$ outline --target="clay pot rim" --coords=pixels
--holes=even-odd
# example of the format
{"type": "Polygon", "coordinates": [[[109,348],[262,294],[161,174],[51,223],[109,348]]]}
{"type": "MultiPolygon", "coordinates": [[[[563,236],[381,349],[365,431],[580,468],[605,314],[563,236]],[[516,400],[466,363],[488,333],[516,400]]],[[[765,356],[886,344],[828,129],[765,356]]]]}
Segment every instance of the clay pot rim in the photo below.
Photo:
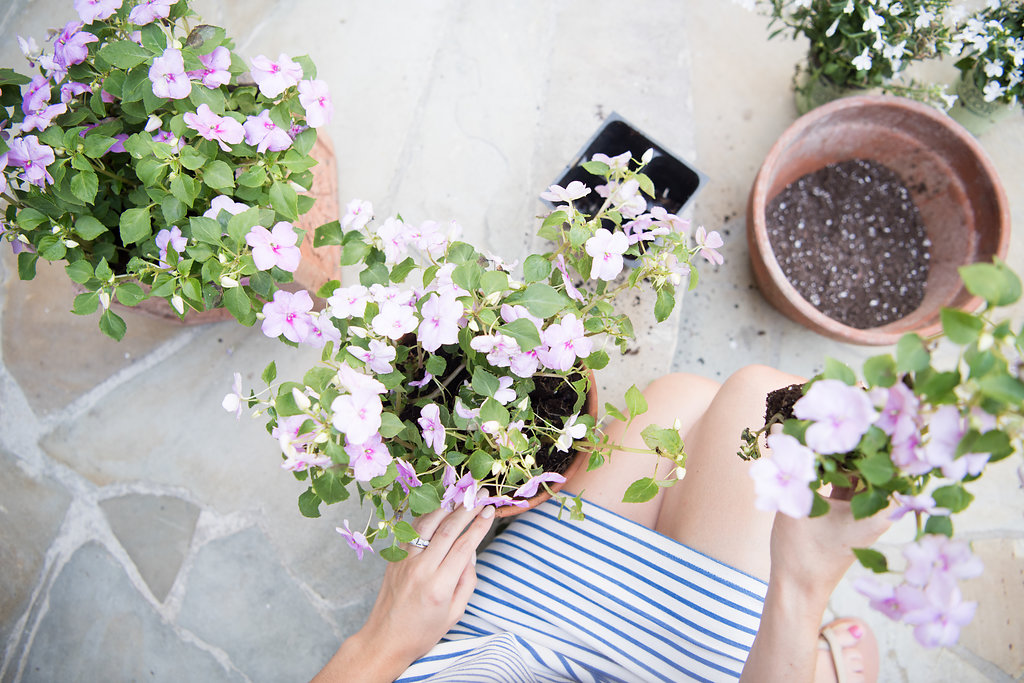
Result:
{"type": "MultiPolygon", "coordinates": [[[[994,164],[974,136],[947,115],[930,106],[910,99],[889,95],[860,95],[842,98],[818,107],[801,116],[789,126],[771,147],[756,176],[749,200],[749,229],[755,240],[766,270],[773,284],[802,319],[803,324],[820,333],[837,340],[866,345],[893,345],[905,334],[912,331],[922,336],[929,336],[942,332],[940,321],[914,329],[891,330],[886,328],[898,327],[902,321],[898,320],[879,327],[862,329],[849,326],[828,317],[803,298],[785,276],[771,247],[764,218],[764,208],[770,199],[767,195],[771,179],[780,157],[806,130],[839,111],[870,107],[899,108],[928,119],[944,127],[962,144],[967,147],[989,177],[997,179],[993,186],[1001,226],[995,255],[1004,261],[1009,248],[1011,218],[1007,197],[994,164]]],[[[981,307],[985,300],[970,294],[967,300],[959,309],[973,311],[981,307]]]]}

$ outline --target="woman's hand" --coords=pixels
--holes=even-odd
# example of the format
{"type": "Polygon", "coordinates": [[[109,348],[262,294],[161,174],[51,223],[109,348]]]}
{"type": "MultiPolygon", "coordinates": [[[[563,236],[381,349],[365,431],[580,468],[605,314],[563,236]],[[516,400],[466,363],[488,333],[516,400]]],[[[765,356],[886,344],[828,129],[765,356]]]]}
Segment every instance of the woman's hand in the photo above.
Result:
{"type": "Polygon", "coordinates": [[[494,507],[467,509],[459,505],[453,512],[438,510],[418,518],[413,524],[422,538],[430,542],[426,549],[408,545],[409,557],[388,566],[377,600],[365,625],[345,642],[314,682],[341,681],[391,681],[433,646],[460,618],[476,585],[475,556],[477,548],[491,527],[494,516],[494,507]]]}

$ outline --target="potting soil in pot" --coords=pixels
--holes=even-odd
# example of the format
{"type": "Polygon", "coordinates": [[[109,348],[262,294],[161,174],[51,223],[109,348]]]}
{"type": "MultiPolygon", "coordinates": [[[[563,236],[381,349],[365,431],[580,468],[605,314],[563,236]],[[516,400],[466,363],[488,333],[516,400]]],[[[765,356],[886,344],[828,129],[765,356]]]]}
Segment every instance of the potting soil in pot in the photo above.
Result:
{"type": "Polygon", "coordinates": [[[829,318],[858,329],[877,327],[899,319],[916,309],[923,300],[928,273],[930,245],[922,220],[906,186],[894,171],[874,161],[857,159],[830,165],[797,179],[770,201],[766,211],[766,225],[773,252],[788,280],[806,300],[829,318]]]}

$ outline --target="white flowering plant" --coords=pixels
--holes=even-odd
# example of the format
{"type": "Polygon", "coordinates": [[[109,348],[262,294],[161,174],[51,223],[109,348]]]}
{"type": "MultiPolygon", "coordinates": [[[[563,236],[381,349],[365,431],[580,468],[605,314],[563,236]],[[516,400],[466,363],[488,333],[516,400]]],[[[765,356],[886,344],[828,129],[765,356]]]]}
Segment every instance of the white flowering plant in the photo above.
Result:
{"type": "Polygon", "coordinates": [[[967,20],[959,32],[953,36],[952,53],[963,56],[957,63],[964,79],[972,79],[986,102],[1001,102],[1013,105],[1024,101],[1024,3],[1017,1],[1000,2],[994,1],[967,20]]]}
{"type": "Polygon", "coordinates": [[[185,0],[74,0],[78,17],[52,33],[45,51],[33,39],[17,38],[36,76],[0,68],[0,192],[6,206],[0,229],[17,253],[20,278],[33,279],[38,259],[65,263],[66,275],[84,290],[74,301],[73,313],[90,315],[100,309],[99,329],[119,340],[127,325],[109,306],[112,300],[131,307],[150,297],[166,299],[177,315],[226,306],[243,324],[254,325],[258,306],[273,295],[278,283],[289,282],[298,264],[301,233],[292,225],[315,201],[299,193],[311,185],[316,128],[329,122],[334,107],[309,57],[254,58],[249,68],[234,52],[224,29],[199,23],[185,0]]]}
{"type": "Polygon", "coordinates": [[[871,606],[890,618],[913,626],[916,639],[926,647],[951,646],[957,641],[961,627],[972,620],[977,604],[964,599],[957,581],[980,575],[983,567],[966,542],[954,539],[953,516],[965,510],[975,498],[969,489],[991,464],[1024,451],[1024,382],[1021,377],[1024,330],[996,316],[997,309],[1015,303],[1021,296],[1021,281],[1003,262],[965,266],[959,271],[968,290],[988,303],[976,315],[955,309],[942,310],[942,332],[929,340],[910,333],[899,340],[895,353],[872,357],[864,363],[861,383],[850,367],[829,359],[823,373],[801,386],[791,387],[769,396],[765,427],[757,432],[746,430],[740,456],[751,460],[759,508],[801,517],[824,515],[829,505],[818,489],[827,484],[840,488],[850,501],[855,519],[885,512],[895,520],[912,513],[916,519],[916,535],[903,549],[904,566],[892,571],[885,554],[870,548],[853,550],[862,565],[877,573],[903,574],[898,585],[872,577],[858,580],[854,586],[870,599],[871,606]],[[761,457],[757,438],[779,422],[782,428],[767,435],[768,457],[761,457]],[[950,365],[933,361],[933,353],[941,348],[956,359],[950,365]]]}
{"type": "MultiPolygon", "coordinates": [[[[329,283],[317,293],[327,301],[323,311],[313,315],[311,295],[279,291],[260,313],[265,334],[322,349],[320,361],[299,381],[276,382],[276,363],[264,370],[265,391],[244,393],[239,376],[223,407],[240,415],[245,406],[268,418],[267,429],[279,443],[283,468],[308,485],[298,501],[302,515],[320,517],[320,506],[344,501],[354,491],[375,510],[365,525],[337,529],[361,558],[375,540],[392,539],[380,556],[396,561],[406,556],[399,544],[417,537],[408,519],[441,507],[495,505],[501,514],[528,506],[530,497],[557,492],[571,463],[597,468],[612,449],[632,450],[610,442],[598,426],[606,415],[629,421],[647,409],[641,392],[633,385],[624,397],[627,416],[609,402],[598,416],[592,375],[609,363],[608,347],[625,350],[634,330],[629,316],[615,310],[612,302],[623,292],[649,286],[655,293],[654,317],[663,322],[675,308],[677,287],[696,287],[697,271],[689,265],[696,254],[720,263],[721,236],[699,229],[691,236],[688,222],[646,201],[655,191],[643,168],[650,154],[635,162],[629,152],[613,158],[598,154],[583,166],[603,180],[592,188],[579,181],[549,188],[542,196],[557,204],[538,229],[551,250],[526,257],[520,271],[458,239],[459,226],[428,221],[417,225],[394,216],[376,224],[369,202],[352,201],[340,225],[317,229],[316,242],[341,245],[343,264],[361,266],[358,284],[329,283]],[[581,213],[575,204],[594,191],[606,198],[593,216],[581,213]],[[638,260],[631,271],[624,267],[624,255],[638,260]]],[[[678,430],[649,426],[644,435],[648,447],[682,467],[686,460],[678,430]]],[[[626,500],[645,501],[671,481],[646,478],[629,487],[626,500]]],[[[561,498],[572,514],[580,514],[580,499],[561,498]]]]}
{"type": "MultiPolygon", "coordinates": [[[[841,89],[861,89],[880,88],[884,91],[948,107],[952,104],[943,87],[901,79],[907,66],[916,61],[934,57],[945,52],[950,32],[949,0],[747,0],[746,5],[769,15],[771,37],[786,33],[794,38],[801,35],[809,41],[808,59],[803,67],[808,85],[823,80],[841,89]]],[[[798,89],[812,86],[797,84],[798,89]]]]}

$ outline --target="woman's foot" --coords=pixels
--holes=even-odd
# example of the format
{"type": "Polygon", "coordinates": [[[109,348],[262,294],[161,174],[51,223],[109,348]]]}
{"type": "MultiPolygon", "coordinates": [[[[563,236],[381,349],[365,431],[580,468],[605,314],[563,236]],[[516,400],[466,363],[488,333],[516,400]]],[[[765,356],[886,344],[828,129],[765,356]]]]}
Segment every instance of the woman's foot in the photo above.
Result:
{"type": "Polygon", "coordinates": [[[856,618],[840,618],[822,627],[818,647],[819,651],[817,665],[815,671],[815,683],[875,683],[878,677],[879,659],[877,642],[873,633],[866,623],[856,618]]]}

